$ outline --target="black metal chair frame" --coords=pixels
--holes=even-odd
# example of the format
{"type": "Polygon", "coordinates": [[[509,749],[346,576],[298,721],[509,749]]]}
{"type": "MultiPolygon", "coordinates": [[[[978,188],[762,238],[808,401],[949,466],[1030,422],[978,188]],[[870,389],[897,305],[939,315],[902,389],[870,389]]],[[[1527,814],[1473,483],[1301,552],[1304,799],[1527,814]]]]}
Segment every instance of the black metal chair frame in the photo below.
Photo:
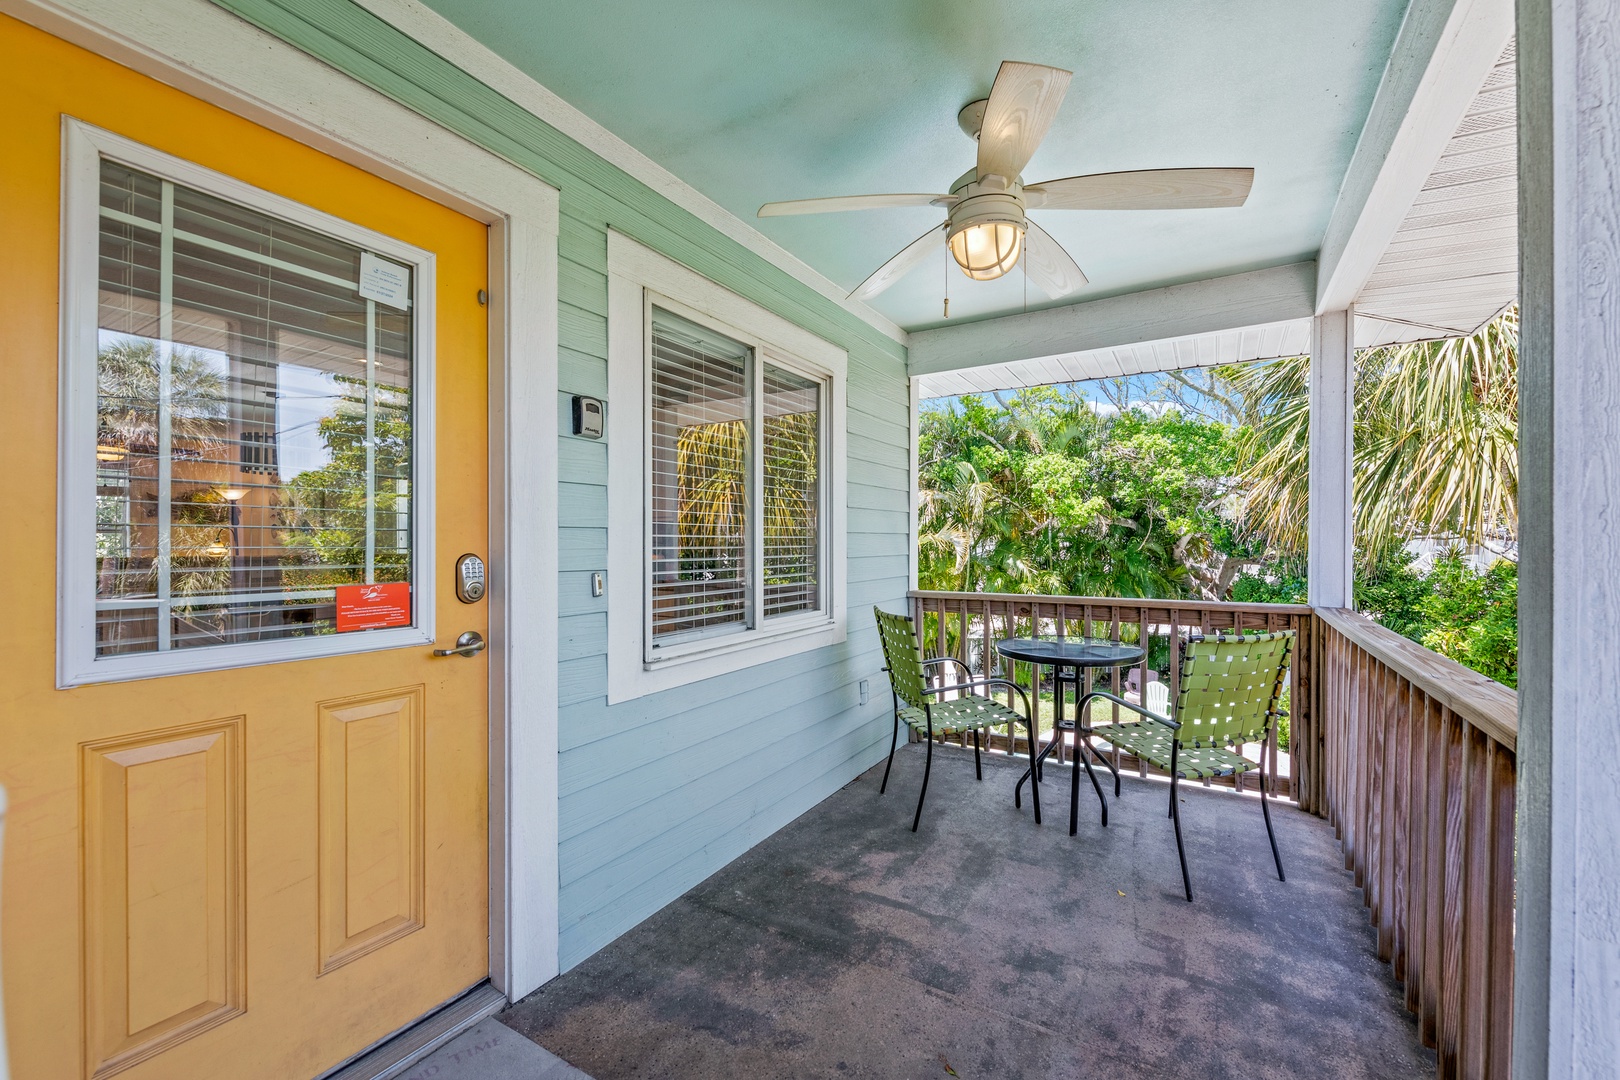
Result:
{"type": "MultiPolygon", "coordinates": [[[[998,678],[974,679],[971,669],[959,658],[946,656],[922,660],[925,671],[931,665],[954,663],[960,666],[970,681],[927,688],[924,693],[928,695],[998,686],[1017,692],[1024,704],[1025,714],[1022,721],[1026,729],[1031,767],[1034,768],[1036,738],[1029,699],[1025,691],[1010,680],[998,678]]],[[[933,737],[931,704],[923,702],[926,731],[925,771],[912,827],[913,833],[918,830],[931,771],[933,737]]],[[[894,708],[891,746],[879,795],[885,793],[897,745],[900,722],[900,698],[890,685],[894,708]]],[[[983,782],[980,728],[973,728],[976,779],[983,782]]],[[[1036,824],[1042,823],[1037,781],[1031,785],[1033,814],[1036,824]]],[[[1021,808],[1021,792],[1015,788],[1015,808],[1021,808]]],[[[1009,744],[1012,736],[1009,724],[1009,744]]]]}
{"type": "MultiPolygon", "coordinates": [[[[1190,903],[1193,898],[1179,815],[1178,788],[1180,778],[1178,768],[1179,738],[1171,743],[1169,816],[1172,820],[1186,899],[1190,903]]],[[[1264,763],[1274,732],[1273,724],[1267,728],[1260,752],[1261,764],[1256,771],[1259,778],[1261,806],[1279,880],[1286,881],[1269,809],[1264,763]]],[[[1089,716],[1085,710],[1093,698],[1107,700],[1176,731],[1181,730],[1182,724],[1108,692],[1092,690],[1081,702],[1077,716],[1089,716]]],[[[1070,836],[1076,835],[1078,810],[1080,769],[1073,771],[1070,798],[1070,836]]],[[[1088,748],[1107,764],[1103,757],[1090,742],[1090,728],[1083,735],[1088,748]]],[[[1114,771],[1115,797],[1120,797],[1121,789],[1119,772],[1114,771]]],[[[1103,821],[1106,826],[1106,804],[1104,800],[1103,821]]],[[[1077,742],[1083,738],[1077,725],[1077,742]]],[[[1092,781],[1095,787],[1097,781],[1093,774],[1092,781]]],[[[1076,755],[1081,753],[1077,744],[1076,755]]]]}

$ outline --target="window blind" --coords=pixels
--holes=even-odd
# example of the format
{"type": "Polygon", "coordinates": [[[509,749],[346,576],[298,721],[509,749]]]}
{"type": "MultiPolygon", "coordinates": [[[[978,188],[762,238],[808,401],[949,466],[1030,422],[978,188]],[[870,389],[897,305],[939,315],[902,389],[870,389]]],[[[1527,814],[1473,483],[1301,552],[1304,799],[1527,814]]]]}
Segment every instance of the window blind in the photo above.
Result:
{"type": "Polygon", "coordinates": [[[651,630],[654,644],[739,629],[748,625],[750,593],[748,532],[750,451],[749,432],[752,349],[664,310],[654,308],[651,327],[650,418],[650,503],[653,559],[651,630]]]}
{"type": "Polygon", "coordinates": [[[763,367],[762,435],[764,459],[763,482],[764,527],[763,531],[764,617],[819,610],[821,384],[767,363],[763,367]]]}

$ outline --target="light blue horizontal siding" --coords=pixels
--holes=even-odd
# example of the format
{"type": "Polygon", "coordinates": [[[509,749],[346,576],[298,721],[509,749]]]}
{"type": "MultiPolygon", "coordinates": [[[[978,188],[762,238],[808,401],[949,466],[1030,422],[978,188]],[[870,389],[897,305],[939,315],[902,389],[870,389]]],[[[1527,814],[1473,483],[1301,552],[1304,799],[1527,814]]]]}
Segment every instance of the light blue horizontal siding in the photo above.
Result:
{"type": "Polygon", "coordinates": [[[560,527],[557,541],[559,570],[563,572],[602,570],[605,565],[606,539],[607,531],[604,518],[602,524],[592,523],[592,527],[565,524],[560,527]]]}
{"type": "Polygon", "coordinates": [[[559,620],[559,659],[564,662],[597,656],[605,653],[607,642],[607,617],[605,611],[573,615],[560,615],[559,620]]]}
{"type": "Polygon", "coordinates": [[[606,596],[591,596],[591,575],[590,571],[572,571],[560,574],[559,605],[559,617],[565,618],[569,616],[592,613],[605,613],[607,609],[606,596]]]}
{"type": "MultiPolygon", "coordinates": [[[[597,485],[605,488],[607,481],[607,453],[605,443],[582,438],[563,438],[559,440],[558,464],[559,476],[572,483],[597,485]]],[[[561,422],[565,431],[571,418],[571,404],[567,395],[563,395],[561,422]]]]}
{"type": "MultiPolygon", "coordinates": [[[[608,490],[605,485],[570,482],[565,480],[559,483],[558,505],[560,522],[597,522],[606,520],[607,496],[608,490]]],[[[559,470],[559,476],[571,475],[559,470]]]]}
{"type": "MultiPolygon", "coordinates": [[[[559,350],[559,385],[568,388],[568,395],[578,394],[605,399],[607,392],[607,369],[605,360],[599,357],[589,356],[565,346],[559,350]]],[[[572,430],[565,426],[563,430],[572,430]]]]}
{"type": "Polygon", "coordinates": [[[762,771],[758,780],[743,790],[734,792],[687,828],[679,843],[647,844],[616,864],[616,873],[596,875],[584,881],[564,882],[565,894],[582,893],[590,902],[578,904],[565,895],[562,933],[565,968],[573,966],[600,946],[582,948],[574,943],[609,942],[833,793],[886,752],[889,734],[874,723],[833,743],[824,743],[813,759],[788,763],[773,771],[762,771]]]}
{"type": "Polygon", "coordinates": [[[559,563],[559,675],[562,965],[568,969],[836,790],[887,751],[890,726],[871,605],[900,606],[906,593],[909,407],[903,347],[791,276],[703,223],[348,0],[214,0],[538,176],[561,191],[559,254],[559,422],[569,432],[571,394],[607,397],[607,227],[609,225],[849,352],[847,461],[849,636],[847,642],[609,708],[606,702],[607,607],[589,592],[591,572],[606,569],[606,444],[563,435],[558,442],[560,532],[533,542],[556,544],[559,563]],[[871,704],[858,705],[860,680],[871,680],[871,704]]]}

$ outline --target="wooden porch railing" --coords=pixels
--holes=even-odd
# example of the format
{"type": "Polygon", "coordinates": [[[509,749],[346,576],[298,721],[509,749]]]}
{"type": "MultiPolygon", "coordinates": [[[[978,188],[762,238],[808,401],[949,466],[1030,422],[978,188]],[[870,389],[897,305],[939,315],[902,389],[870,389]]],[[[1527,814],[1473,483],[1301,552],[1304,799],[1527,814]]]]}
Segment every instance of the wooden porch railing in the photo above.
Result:
{"type": "MultiPolygon", "coordinates": [[[[1039,717],[1041,672],[1004,662],[993,648],[997,640],[1035,633],[1150,641],[1150,652],[1136,670],[1144,686],[1150,664],[1167,676],[1173,701],[1178,671],[1168,660],[1171,643],[1187,634],[1228,629],[1295,629],[1300,636],[1292,671],[1288,768],[1281,776],[1276,753],[1265,765],[1277,791],[1296,798],[1301,808],[1331,821],[1375,926],[1378,953],[1401,983],[1425,1044],[1436,1049],[1439,1080],[1507,1080],[1510,1074],[1513,982],[1514,842],[1517,694],[1350,611],[1277,605],[913,591],[909,601],[926,656],[955,655],[977,672],[1006,676],[1028,689],[1039,717]]],[[[1004,750],[1022,752],[1001,738],[1004,750]]]]}
{"type": "MultiPolygon", "coordinates": [[[[1210,633],[1223,630],[1295,630],[1299,636],[1291,668],[1290,749],[1285,755],[1274,750],[1265,763],[1269,790],[1284,797],[1297,798],[1300,791],[1317,792],[1315,750],[1320,744],[1314,719],[1311,609],[1297,605],[1240,604],[1200,601],[917,591],[908,594],[925,656],[954,655],[978,673],[1010,678],[1029,691],[1038,723],[1046,710],[1038,694],[1044,674],[1030,665],[1007,662],[994,650],[997,640],[1036,634],[1100,637],[1148,644],[1147,654],[1136,667],[1138,685],[1145,687],[1154,671],[1167,681],[1172,701],[1179,687],[1179,671],[1172,643],[1194,633],[1210,633]]],[[[1022,738],[997,736],[990,745],[1016,753],[1022,738]]],[[[1116,752],[1116,766],[1142,768],[1140,762],[1116,752]]],[[[1100,675],[1086,670],[1084,687],[1089,690],[1100,675]]]]}
{"type": "Polygon", "coordinates": [[[1377,929],[1378,953],[1405,987],[1406,1005],[1416,1014],[1423,1041],[1437,1052],[1437,1074],[1441,1079],[1504,1080],[1510,1075],[1513,983],[1514,848],[1517,700],[1516,693],[1350,611],[1318,609],[1318,684],[1325,806],[1377,929]]]}

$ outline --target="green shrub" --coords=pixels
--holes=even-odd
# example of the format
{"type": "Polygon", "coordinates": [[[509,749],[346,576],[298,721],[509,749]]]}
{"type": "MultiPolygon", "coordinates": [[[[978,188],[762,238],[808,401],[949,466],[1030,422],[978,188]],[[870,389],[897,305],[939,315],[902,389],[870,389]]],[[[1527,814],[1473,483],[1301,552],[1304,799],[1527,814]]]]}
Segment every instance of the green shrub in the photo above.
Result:
{"type": "Polygon", "coordinates": [[[1284,687],[1278,703],[1279,716],[1274,720],[1276,743],[1279,750],[1288,751],[1290,742],[1290,707],[1291,683],[1284,687]]]}
{"type": "Polygon", "coordinates": [[[1422,602],[1422,612],[1428,627],[1420,639],[1423,645],[1510,687],[1517,687],[1517,565],[1502,560],[1483,573],[1476,572],[1455,552],[1437,560],[1429,581],[1433,591],[1422,602]]]}

